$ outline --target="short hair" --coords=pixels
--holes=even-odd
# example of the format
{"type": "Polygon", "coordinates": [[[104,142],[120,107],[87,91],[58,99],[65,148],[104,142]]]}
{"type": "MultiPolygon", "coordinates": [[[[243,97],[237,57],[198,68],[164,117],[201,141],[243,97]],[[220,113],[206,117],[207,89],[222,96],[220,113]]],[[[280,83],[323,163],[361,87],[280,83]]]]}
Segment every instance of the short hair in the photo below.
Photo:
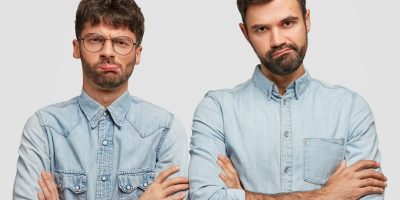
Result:
{"type": "Polygon", "coordinates": [[[78,39],[83,30],[85,23],[89,22],[93,25],[97,25],[103,23],[113,26],[117,28],[127,28],[135,34],[137,42],[140,46],[143,36],[144,32],[144,17],[139,6],[136,4],[134,0],[82,0],[79,4],[76,14],[75,25],[75,34],[78,39]]]}
{"type": "MultiPolygon", "coordinates": [[[[246,18],[247,8],[251,5],[253,4],[268,3],[274,0],[237,0],[237,6],[242,18],[243,23],[246,23],[246,18]]],[[[306,8],[306,0],[297,0],[301,9],[301,10],[303,17],[304,17],[307,11],[306,8]]]]}

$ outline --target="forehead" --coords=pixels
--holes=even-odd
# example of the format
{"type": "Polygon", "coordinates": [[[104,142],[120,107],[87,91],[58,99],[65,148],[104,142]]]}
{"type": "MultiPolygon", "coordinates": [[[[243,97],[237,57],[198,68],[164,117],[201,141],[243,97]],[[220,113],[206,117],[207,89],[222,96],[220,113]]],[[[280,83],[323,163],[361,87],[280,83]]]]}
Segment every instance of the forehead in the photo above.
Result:
{"type": "Polygon", "coordinates": [[[82,36],[89,33],[97,33],[105,36],[108,37],[127,36],[133,39],[136,39],[136,35],[127,27],[118,27],[118,28],[115,26],[101,22],[99,24],[93,25],[89,22],[86,22],[82,31],[82,36]]]}
{"type": "Polygon", "coordinates": [[[289,16],[292,16],[301,18],[302,16],[300,5],[298,0],[273,0],[266,3],[259,3],[250,5],[247,10],[246,17],[246,24],[256,24],[260,23],[264,24],[268,24],[281,21],[283,19],[289,16]]]}

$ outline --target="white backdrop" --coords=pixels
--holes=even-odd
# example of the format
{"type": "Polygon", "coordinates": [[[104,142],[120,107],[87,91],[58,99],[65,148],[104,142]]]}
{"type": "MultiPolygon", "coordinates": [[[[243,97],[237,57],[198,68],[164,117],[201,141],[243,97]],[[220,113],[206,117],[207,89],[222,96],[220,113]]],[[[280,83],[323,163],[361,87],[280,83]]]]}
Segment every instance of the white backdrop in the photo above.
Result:
{"type": "MultiPolygon", "coordinates": [[[[208,89],[230,88],[250,78],[254,68],[258,61],[252,50],[243,37],[238,27],[240,20],[235,1],[215,0],[190,1],[180,0],[159,1],[137,0],[143,11],[146,19],[146,30],[143,43],[142,63],[134,69],[134,74],[130,81],[130,92],[171,111],[183,122],[190,137],[191,119],[195,108],[208,89]]],[[[398,10],[400,2],[396,0],[356,0],[314,1],[308,0],[308,6],[311,10],[311,31],[309,35],[309,50],[304,64],[313,77],[330,83],[343,85],[360,93],[369,103],[375,115],[381,150],[383,154],[383,169],[389,180],[389,186],[386,191],[386,199],[395,199],[400,196],[400,167],[398,154],[399,136],[398,126],[400,122],[399,58],[400,36],[398,10]]],[[[59,1],[44,0],[34,1],[2,1],[0,5],[1,35],[0,40],[1,76],[1,111],[0,120],[1,140],[0,199],[11,199],[12,188],[16,169],[17,152],[23,127],[27,118],[38,109],[47,105],[72,98],[80,93],[82,79],[80,61],[72,58],[72,40],[74,36],[74,17],[79,0],[59,1]]]]}

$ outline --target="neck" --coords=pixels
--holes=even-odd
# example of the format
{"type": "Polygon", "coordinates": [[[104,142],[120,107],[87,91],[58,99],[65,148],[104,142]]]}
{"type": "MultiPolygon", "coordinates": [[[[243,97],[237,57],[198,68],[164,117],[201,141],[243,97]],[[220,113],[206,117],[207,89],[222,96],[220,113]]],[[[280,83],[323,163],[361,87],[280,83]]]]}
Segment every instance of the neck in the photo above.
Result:
{"type": "Polygon", "coordinates": [[[303,64],[297,69],[297,70],[290,74],[282,76],[283,75],[278,75],[274,74],[268,70],[265,66],[261,65],[261,70],[262,74],[277,85],[279,92],[280,95],[284,95],[289,84],[301,77],[305,72],[305,70],[303,64]]]}
{"type": "Polygon", "coordinates": [[[107,89],[101,88],[97,86],[92,83],[87,83],[85,80],[83,84],[83,89],[88,95],[101,105],[106,108],[110,105],[128,89],[128,83],[126,83],[116,88],[112,89],[107,89]]]}

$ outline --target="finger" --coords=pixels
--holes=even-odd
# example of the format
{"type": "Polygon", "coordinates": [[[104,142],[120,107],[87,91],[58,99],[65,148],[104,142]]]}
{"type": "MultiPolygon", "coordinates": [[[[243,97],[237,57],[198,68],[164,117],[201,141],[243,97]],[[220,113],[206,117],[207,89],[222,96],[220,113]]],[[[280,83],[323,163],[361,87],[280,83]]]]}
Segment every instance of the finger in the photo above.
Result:
{"type": "Polygon", "coordinates": [[[231,180],[235,180],[237,176],[238,175],[234,173],[236,172],[233,172],[229,169],[228,169],[227,165],[230,165],[220,160],[217,161],[217,163],[222,167],[220,168],[224,171],[220,173],[219,176],[224,182],[224,183],[228,185],[228,181],[231,180]]]}
{"type": "Polygon", "coordinates": [[[169,187],[173,185],[182,184],[188,184],[189,182],[188,178],[186,177],[176,177],[168,179],[163,183],[162,184],[164,187],[165,188],[169,187]]]}
{"type": "Polygon", "coordinates": [[[370,186],[368,187],[364,187],[359,189],[359,190],[361,194],[361,196],[363,196],[371,194],[382,194],[384,191],[384,189],[379,187],[374,187],[370,186]]]}
{"type": "Polygon", "coordinates": [[[219,176],[226,185],[228,184],[228,177],[224,174],[226,173],[221,172],[219,175],[219,176]]]}
{"type": "Polygon", "coordinates": [[[154,182],[161,184],[162,183],[171,175],[179,171],[179,166],[173,166],[169,168],[168,168],[160,173],[157,178],[156,178],[154,182]]]}
{"type": "Polygon", "coordinates": [[[225,174],[228,174],[232,172],[228,169],[228,168],[224,161],[222,160],[217,160],[217,163],[221,168],[225,174]]]}
{"type": "Polygon", "coordinates": [[[37,195],[39,200],[45,200],[45,198],[42,192],[38,192],[37,195]]]}
{"type": "Polygon", "coordinates": [[[344,160],[342,160],[339,165],[338,167],[332,176],[334,176],[338,174],[343,171],[346,167],[346,161],[344,160]]]}
{"type": "Polygon", "coordinates": [[[233,164],[231,160],[226,156],[222,156],[223,160],[225,160],[226,163],[228,163],[233,166],[233,164]]]}
{"type": "Polygon", "coordinates": [[[225,164],[230,171],[235,175],[237,174],[237,173],[236,169],[235,169],[233,164],[231,160],[227,157],[224,156],[223,159],[225,162],[225,164]]]}
{"type": "Polygon", "coordinates": [[[360,181],[360,183],[359,187],[369,187],[369,186],[381,188],[383,189],[386,188],[387,185],[386,182],[378,180],[371,178],[366,178],[368,179],[364,179],[360,181]]]}
{"type": "Polygon", "coordinates": [[[222,169],[226,168],[225,164],[222,160],[218,159],[217,162],[217,163],[222,169]]]}
{"type": "Polygon", "coordinates": [[[168,196],[175,194],[175,193],[185,191],[189,189],[189,184],[177,184],[179,185],[174,185],[169,187],[165,189],[165,194],[168,196]]]}
{"type": "Polygon", "coordinates": [[[59,197],[57,185],[55,181],[55,179],[53,175],[49,172],[48,171],[48,176],[49,174],[51,181],[52,179],[53,187],[55,192],[55,196],[57,200],[59,199],[59,197]]]}
{"type": "Polygon", "coordinates": [[[52,178],[51,180],[51,174],[49,177],[49,173],[45,172],[42,172],[41,175],[47,188],[49,192],[51,197],[54,198],[55,198],[55,193],[57,193],[57,192],[54,187],[55,183],[54,185],[52,178]]]}
{"type": "Polygon", "coordinates": [[[361,160],[354,164],[349,167],[349,170],[354,171],[358,171],[366,169],[374,168],[378,168],[380,165],[379,163],[373,160],[361,160]]]}
{"type": "Polygon", "coordinates": [[[41,176],[38,181],[40,187],[44,196],[46,199],[50,199],[51,197],[50,193],[43,179],[42,178],[41,176]]]}
{"type": "Polygon", "coordinates": [[[364,179],[371,178],[376,179],[382,181],[387,181],[386,177],[380,172],[377,171],[373,169],[365,169],[367,170],[363,170],[356,173],[356,177],[360,179],[364,179]]]}
{"type": "Polygon", "coordinates": [[[219,160],[217,161],[227,176],[231,179],[233,179],[237,177],[237,172],[229,158],[228,158],[224,156],[219,156],[218,158],[219,160]]]}
{"type": "Polygon", "coordinates": [[[179,194],[172,196],[170,196],[172,197],[168,199],[175,200],[183,200],[186,196],[186,194],[184,193],[179,193],[179,194]]]}

